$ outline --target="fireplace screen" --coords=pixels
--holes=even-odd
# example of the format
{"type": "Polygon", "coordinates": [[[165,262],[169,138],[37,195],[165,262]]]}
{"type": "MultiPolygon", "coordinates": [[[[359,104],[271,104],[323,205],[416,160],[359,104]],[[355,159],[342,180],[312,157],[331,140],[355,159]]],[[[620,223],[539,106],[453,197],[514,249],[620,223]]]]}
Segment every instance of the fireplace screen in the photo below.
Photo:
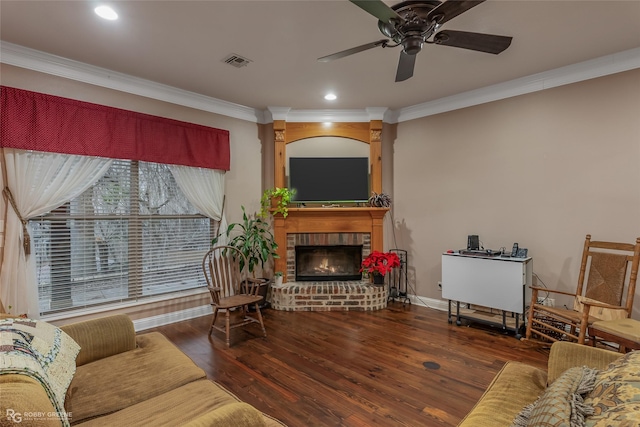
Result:
{"type": "Polygon", "coordinates": [[[344,280],[360,280],[362,275],[359,271],[361,267],[362,257],[362,245],[337,245],[333,246],[295,246],[296,281],[321,281],[344,280]]]}

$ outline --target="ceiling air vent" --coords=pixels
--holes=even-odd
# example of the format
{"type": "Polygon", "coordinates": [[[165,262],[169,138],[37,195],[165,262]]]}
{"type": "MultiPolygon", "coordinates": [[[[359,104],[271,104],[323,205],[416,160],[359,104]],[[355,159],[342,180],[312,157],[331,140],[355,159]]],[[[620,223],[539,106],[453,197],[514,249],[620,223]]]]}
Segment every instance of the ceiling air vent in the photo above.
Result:
{"type": "Polygon", "coordinates": [[[239,68],[243,67],[247,65],[252,61],[246,58],[236,54],[231,54],[229,55],[223,59],[224,62],[233,66],[237,68],[239,68]]]}

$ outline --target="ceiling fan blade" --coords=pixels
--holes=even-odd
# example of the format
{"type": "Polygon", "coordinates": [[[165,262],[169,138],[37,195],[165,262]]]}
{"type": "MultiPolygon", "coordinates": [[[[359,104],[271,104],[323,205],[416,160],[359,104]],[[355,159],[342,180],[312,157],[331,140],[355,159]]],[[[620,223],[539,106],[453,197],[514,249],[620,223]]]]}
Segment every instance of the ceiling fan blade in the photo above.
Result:
{"type": "Polygon", "coordinates": [[[376,47],[381,46],[385,46],[388,42],[387,38],[379,41],[369,43],[355,47],[326,56],[318,58],[317,61],[322,62],[328,62],[333,60],[338,59],[357,53],[376,47]]]}
{"type": "Polygon", "coordinates": [[[395,82],[405,81],[413,76],[416,58],[417,55],[410,55],[402,51],[400,55],[396,76],[395,82]]]}
{"type": "Polygon", "coordinates": [[[499,54],[510,46],[513,37],[462,31],[448,30],[444,30],[437,33],[434,37],[434,43],[442,45],[467,49],[495,54],[499,54]]]}
{"type": "Polygon", "coordinates": [[[486,0],[449,0],[442,3],[429,12],[428,19],[435,20],[438,24],[442,24],[450,20],[472,8],[485,1],[486,0]]]}
{"type": "Polygon", "coordinates": [[[380,0],[349,0],[349,1],[375,17],[383,22],[388,23],[393,19],[403,21],[403,18],[399,15],[392,9],[380,0]]]}

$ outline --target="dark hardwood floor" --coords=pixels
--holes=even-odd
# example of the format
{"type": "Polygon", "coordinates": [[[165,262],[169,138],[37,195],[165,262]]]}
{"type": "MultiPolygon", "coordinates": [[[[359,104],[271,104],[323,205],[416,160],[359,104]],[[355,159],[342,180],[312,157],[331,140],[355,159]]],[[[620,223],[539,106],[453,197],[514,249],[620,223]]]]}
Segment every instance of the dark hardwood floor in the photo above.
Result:
{"type": "Polygon", "coordinates": [[[545,368],[549,351],[534,344],[520,341],[496,329],[450,325],[444,312],[423,307],[390,303],[388,309],[371,312],[291,312],[263,310],[268,337],[263,339],[258,324],[232,331],[231,349],[226,349],[224,335],[214,331],[213,338],[207,335],[211,317],[207,316],[153,329],[163,333],[207,372],[208,377],[224,385],[240,398],[292,427],[303,426],[455,426],[473,406],[495,375],[507,360],[517,360],[545,368]]]}

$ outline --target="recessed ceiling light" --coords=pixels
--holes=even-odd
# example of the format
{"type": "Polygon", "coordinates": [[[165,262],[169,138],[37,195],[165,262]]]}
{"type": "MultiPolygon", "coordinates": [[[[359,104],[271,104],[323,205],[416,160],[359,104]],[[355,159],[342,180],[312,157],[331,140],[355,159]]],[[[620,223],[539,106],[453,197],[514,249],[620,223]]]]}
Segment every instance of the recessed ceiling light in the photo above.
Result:
{"type": "Polygon", "coordinates": [[[94,9],[94,12],[99,16],[104,19],[109,20],[115,20],[119,19],[117,14],[111,7],[103,5],[104,6],[99,6],[94,9]]]}
{"type": "Polygon", "coordinates": [[[335,94],[331,93],[327,94],[324,97],[325,100],[330,100],[328,101],[336,100],[337,98],[337,96],[335,94]]]}

